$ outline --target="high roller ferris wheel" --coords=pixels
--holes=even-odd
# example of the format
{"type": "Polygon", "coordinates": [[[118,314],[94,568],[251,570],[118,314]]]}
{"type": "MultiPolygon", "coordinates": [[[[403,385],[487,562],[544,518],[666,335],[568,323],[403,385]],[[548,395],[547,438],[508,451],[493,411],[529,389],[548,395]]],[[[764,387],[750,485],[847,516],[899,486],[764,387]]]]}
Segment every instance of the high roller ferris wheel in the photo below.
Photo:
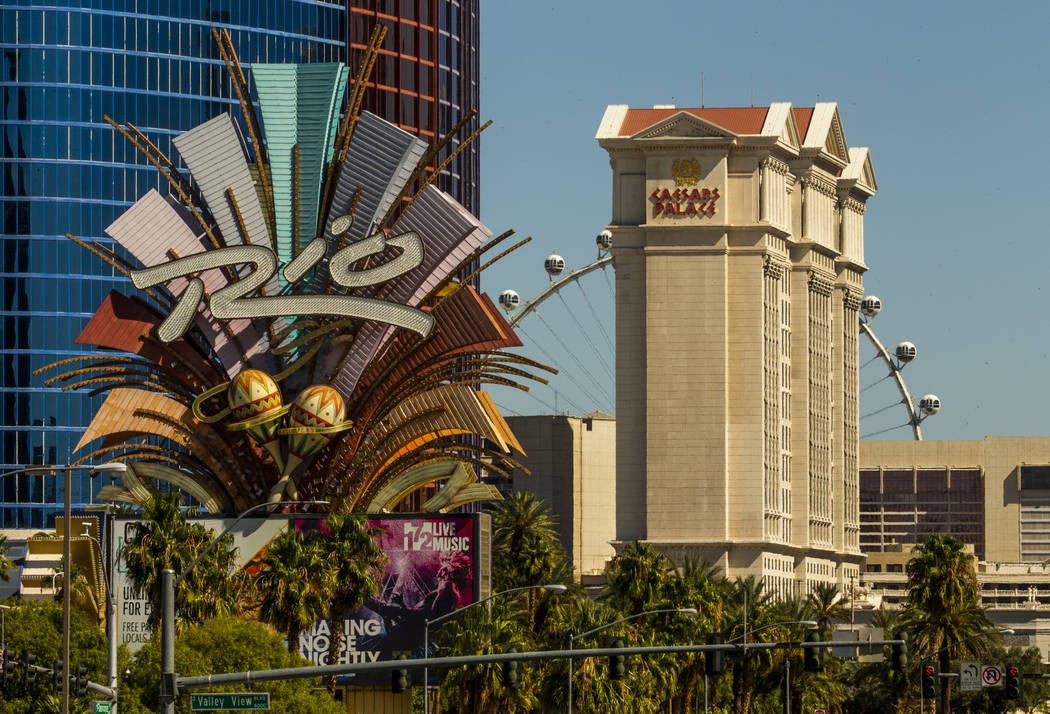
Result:
{"type": "MultiPolygon", "coordinates": [[[[606,326],[581,279],[596,274],[604,274],[610,294],[614,291],[606,269],[611,266],[613,237],[610,231],[604,229],[594,238],[599,252],[594,262],[572,270],[559,254],[547,255],[543,265],[550,282],[535,297],[524,302],[514,289],[503,290],[497,300],[508,315],[508,320],[530,348],[538,350],[559,371],[565,385],[563,390],[553,385],[556,412],[559,395],[581,414],[591,411],[579,403],[586,402],[615,416],[615,387],[613,331],[606,326]],[[589,356],[583,357],[565,341],[566,330],[550,324],[555,320],[560,323],[567,319],[573,323],[573,333],[592,351],[589,356]],[[571,286],[578,287],[580,297],[591,315],[588,325],[579,319],[579,311],[566,303],[564,291],[571,286]],[[525,319],[533,315],[547,332],[542,340],[533,339],[524,326],[525,319]],[[555,318],[545,318],[540,307],[557,297],[564,307],[555,318]],[[565,354],[559,357],[554,355],[554,344],[565,354]],[[574,387],[580,394],[574,397],[567,396],[574,387]]],[[[878,401],[878,388],[889,380],[897,393],[890,402],[860,416],[862,423],[894,409],[905,411],[906,421],[863,434],[860,438],[870,438],[902,428],[910,428],[914,440],[922,440],[922,422],[940,411],[941,401],[936,394],[925,394],[917,399],[913,398],[903,378],[903,369],[917,358],[918,350],[914,342],[902,341],[894,346],[892,352],[880,341],[871,324],[882,309],[882,301],[873,295],[862,298],[859,317],[859,331],[866,337],[876,353],[860,367],[880,362],[889,370],[887,374],[860,388],[862,403],[868,401],[864,394],[873,394],[871,401],[878,401]]]]}

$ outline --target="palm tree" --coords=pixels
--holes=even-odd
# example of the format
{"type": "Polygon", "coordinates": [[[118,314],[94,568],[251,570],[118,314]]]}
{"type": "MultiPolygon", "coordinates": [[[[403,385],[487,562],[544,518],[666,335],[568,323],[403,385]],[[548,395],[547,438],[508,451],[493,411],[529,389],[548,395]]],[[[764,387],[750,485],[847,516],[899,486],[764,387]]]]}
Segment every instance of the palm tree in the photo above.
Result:
{"type": "Polygon", "coordinates": [[[7,541],[7,537],[0,533],[0,580],[7,582],[11,579],[8,570],[14,567],[14,562],[8,558],[8,553],[10,546],[7,541]]]}
{"type": "MultiPolygon", "coordinates": [[[[194,509],[182,510],[181,495],[177,492],[154,495],[145,501],[140,523],[123,548],[130,581],[135,589],[145,595],[152,608],[147,623],[155,631],[160,622],[160,571],[171,568],[178,575],[211,543],[212,533],[201,525],[187,521],[194,509]]],[[[238,581],[229,576],[236,558],[232,534],[226,534],[201,562],[197,564],[177,590],[175,604],[179,627],[187,621],[201,622],[212,616],[237,611],[239,602],[238,581]]]]}
{"type": "MultiPolygon", "coordinates": [[[[344,622],[371,597],[376,594],[380,586],[382,570],[386,561],[386,553],[374,543],[374,536],[379,532],[378,528],[369,527],[365,518],[347,513],[331,514],[323,523],[322,530],[327,537],[319,538],[322,560],[328,564],[331,586],[329,612],[330,634],[328,657],[329,664],[338,664],[342,643],[344,622]]],[[[334,676],[328,678],[329,692],[334,692],[335,680],[334,676]]]]}
{"type": "Polygon", "coordinates": [[[831,583],[818,583],[808,595],[806,599],[813,620],[817,621],[822,637],[830,634],[828,627],[831,621],[835,620],[842,621],[846,613],[843,607],[841,595],[836,585],[831,583]]]}
{"type": "Polygon", "coordinates": [[[319,538],[306,536],[290,522],[288,529],[271,541],[262,560],[261,568],[254,580],[259,606],[259,620],[273,625],[286,634],[288,652],[298,653],[300,632],[314,624],[318,612],[323,612],[327,603],[327,594],[332,588],[332,570],[327,567],[319,538]]]}
{"type": "MultiPolygon", "coordinates": [[[[77,565],[70,563],[70,603],[90,616],[96,625],[102,623],[102,612],[98,600],[89,580],[77,565]]],[[[62,564],[53,569],[57,575],[56,579],[62,588],[56,591],[54,598],[57,601],[62,601],[64,586],[64,568],[62,564]]]]}
{"type": "MultiPolygon", "coordinates": [[[[434,637],[443,650],[456,655],[481,655],[504,651],[512,645],[520,646],[526,634],[521,626],[522,614],[516,611],[515,598],[503,598],[492,601],[491,615],[487,606],[473,607],[445,623],[434,637]]],[[[537,703],[531,687],[523,686],[516,690],[509,690],[502,685],[503,664],[480,664],[449,669],[442,683],[443,695],[459,705],[459,711],[483,714],[511,711],[530,711],[537,703]]]]}
{"type": "Polygon", "coordinates": [[[648,610],[650,605],[662,600],[664,584],[672,565],[665,555],[656,550],[652,544],[636,542],[626,546],[621,554],[612,560],[607,569],[605,591],[602,596],[609,599],[611,604],[627,614],[648,610]]]}
{"type": "MultiPolygon", "coordinates": [[[[678,606],[696,608],[698,616],[685,618],[679,617],[672,620],[673,627],[684,629],[683,636],[677,641],[702,642],[708,633],[720,632],[725,626],[725,605],[729,595],[729,586],[717,566],[705,560],[687,557],[681,568],[673,571],[666,585],[668,601],[678,606]]],[[[671,711],[675,714],[692,711],[694,694],[703,671],[703,659],[699,654],[678,655],[678,684],[676,692],[671,701],[671,711]]]]}
{"type": "MultiPolygon", "coordinates": [[[[908,598],[901,621],[912,632],[919,652],[933,652],[939,650],[939,664],[941,672],[949,670],[953,650],[959,650],[956,654],[968,652],[978,655],[987,649],[989,639],[975,635],[994,632],[993,625],[980,605],[976,574],[972,555],[964,551],[962,543],[951,536],[933,533],[923,544],[916,546],[913,557],[906,566],[908,581],[908,598]],[[955,644],[972,637],[969,641],[955,648],[955,644]]],[[[941,678],[941,713],[947,714],[951,712],[949,679],[941,678]]]]}
{"type": "MultiPolygon", "coordinates": [[[[570,583],[574,577],[572,563],[566,556],[555,529],[556,523],[547,505],[528,491],[517,491],[510,494],[506,500],[496,503],[490,511],[492,516],[493,590],[497,592],[513,588],[534,586],[549,583],[570,583]]],[[[525,592],[527,626],[535,632],[542,629],[550,608],[551,594],[530,590],[525,592]]]]}
{"type": "MultiPolygon", "coordinates": [[[[739,578],[732,580],[730,599],[731,606],[728,615],[729,628],[726,636],[727,640],[742,637],[744,633],[772,623],[771,597],[765,592],[763,582],[752,576],[743,579],[739,578]]],[[[764,654],[756,655],[749,652],[738,660],[730,660],[732,672],[733,711],[737,714],[746,714],[750,711],[756,676],[756,664],[764,657],[768,662],[768,655],[764,654]]]]}

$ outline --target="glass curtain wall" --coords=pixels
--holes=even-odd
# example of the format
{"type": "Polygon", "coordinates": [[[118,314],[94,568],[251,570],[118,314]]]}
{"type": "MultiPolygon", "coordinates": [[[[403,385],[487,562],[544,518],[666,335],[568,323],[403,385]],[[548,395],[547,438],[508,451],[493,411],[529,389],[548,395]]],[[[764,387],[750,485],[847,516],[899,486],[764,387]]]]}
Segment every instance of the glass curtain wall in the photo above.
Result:
{"type": "MultiPolygon", "coordinates": [[[[102,119],[105,114],[119,122],[130,121],[167,155],[178,161],[171,138],[229,109],[239,120],[240,111],[210,29],[226,27],[242,62],[346,62],[346,4],[311,0],[24,0],[0,3],[0,248],[3,262],[0,287],[0,472],[36,463],[68,463],[77,442],[105,395],[64,392],[33,373],[47,364],[86,353],[74,340],[109,290],[134,291],[108,264],[64,238],[64,233],[112,244],[102,230],[149,189],[169,190],[157,171],[102,119]]],[[[49,528],[64,499],[61,478],[0,477],[0,528],[49,528]]],[[[75,473],[71,496],[76,509],[90,502],[93,487],[86,473],[75,473]]]]}

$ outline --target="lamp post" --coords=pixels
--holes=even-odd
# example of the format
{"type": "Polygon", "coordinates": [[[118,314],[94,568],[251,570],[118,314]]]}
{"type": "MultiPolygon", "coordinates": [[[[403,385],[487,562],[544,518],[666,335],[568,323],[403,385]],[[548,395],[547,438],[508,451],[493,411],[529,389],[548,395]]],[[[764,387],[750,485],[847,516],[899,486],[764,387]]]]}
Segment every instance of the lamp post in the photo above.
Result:
{"type": "Polygon", "coordinates": [[[280,507],[292,505],[328,505],[328,500],[311,500],[307,501],[288,501],[260,503],[247,509],[236,517],[233,522],[214,538],[177,577],[169,567],[161,571],[161,685],[160,700],[162,714],[174,714],[175,710],[174,683],[175,679],[174,662],[174,627],[175,611],[174,606],[175,588],[189,573],[215,546],[226,534],[233,530],[240,521],[250,514],[260,509],[280,507]]]}
{"type": "Polygon", "coordinates": [[[974,639],[981,637],[995,635],[1013,635],[1015,630],[1007,628],[994,632],[980,632],[944,646],[935,651],[923,656],[919,658],[919,666],[920,680],[919,684],[920,700],[920,706],[919,713],[923,714],[925,702],[921,679],[923,668],[923,662],[932,658],[944,651],[974,639]]]}
{"type": "Polygon", "coordinates": [[[60,471],[64,472],[64,519],[63,556],[63,663],[62,714],[69,714],[70,641],[70,544],[71,496],[71,472],[79,470],[86,470],[92,473],[124,473],[127,469],[126,463],[110,462],[94,466],[88,465],[64,466],[60,465],[42,465],[25,467],[4,473],[0,477],[24,473],[28,475],[45,475],[60,471]]]}
{"type": "MultiPolygon", "coordinates": [[[[430,626],[444,621],[474,607],[487,603],[495,598],[503,595],[521,591],[541,589],[561,593],[565,593],[568,587],[563,584],[545,584],[541,585],[517,587],[505,590],[492,594],[485,598],[435,618],[425,620],[423,654],[425,659],[429,659],[429,630],[430,626]]],[[[424,714],[429,714],[428,679],[428,668],[424,667],[423,671],[424,689],[424,714]]]]}
{"type": "MultiPolygon", "coordinates": [[[[117,691],[117,625],[116,621],[117,613],[116,599],[112,589],[113,557],[112,547],[107,552],[107,566],[101,569],[107,596],[107,614],[108,658],[107,686],[112,690],[117,691]]],[[[102,542],[90,534],[90,526],[86,521],[83,525],[82,537],[86,537],[98,544],[100,556],[102,552],[102,542]]]]}
{"type": "MultiPolygon", "coordinates": [[[[663,613],[674,613],[695,616],[698,611],[694,608],[667,608],[663,609],[657,609],[636,613],[576,635],[569,634],[569,651],[573,649],[574,641],[621,623],[633,620],[644,616],[663,613]]],[[[568,714],[572,714],[573,697],[572,682],[572,659],[570,655],[568,665],[568,685],[567,689],[568,695],[568,714]]]]}

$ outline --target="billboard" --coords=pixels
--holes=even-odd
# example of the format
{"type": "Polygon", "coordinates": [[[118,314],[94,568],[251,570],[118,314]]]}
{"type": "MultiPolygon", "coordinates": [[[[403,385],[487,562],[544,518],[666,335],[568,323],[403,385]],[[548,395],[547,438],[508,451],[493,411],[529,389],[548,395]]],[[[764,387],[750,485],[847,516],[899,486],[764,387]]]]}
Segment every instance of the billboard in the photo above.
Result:
{"type": "MultiPolygon", "coordinates": [[[[366,517],[370,526],[380,529],[375,541],[388,556],[379,592],[343,623],[343,638],[339,663],[358,663],[390,659],[394,652],[422,652],[424,622],[488,596],[490,590],[489,557],[489,517],[484,514],[407,514],[366,517]]],[[[263,557],[269,542],[287,528],[324,531],[323,516],[287,514],[267,518],[241,520],[232,531],[237,552],[237,567],[253,571],[252,565],[263,557]]],[[[136,651],[151,636],[146,625],[150,607],[145,597],[133,589],[121,554],[113,582],[117,601],[119,642],[136,651]]],[[[300,635],[299,652],[313,664],[325,665],[331,633],[323,613],[318,613],[318,622],[300,635]]],[[[114,518],[110,546],[118,552],[139,521],[133,518],[114,518]]],[[[194,520],[217,535],[236,522],[233,518],[203,518],[194,520]]]]}

